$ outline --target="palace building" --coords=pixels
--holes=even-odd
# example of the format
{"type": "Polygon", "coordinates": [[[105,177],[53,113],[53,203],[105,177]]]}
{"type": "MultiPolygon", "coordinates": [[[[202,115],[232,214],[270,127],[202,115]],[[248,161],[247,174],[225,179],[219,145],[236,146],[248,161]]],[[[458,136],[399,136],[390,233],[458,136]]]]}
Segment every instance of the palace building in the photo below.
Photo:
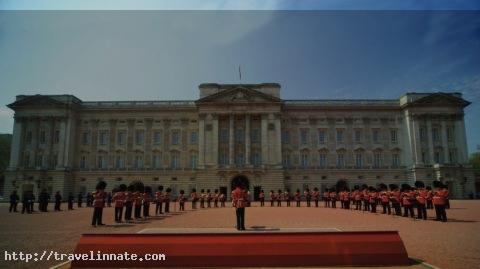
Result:
{"type": "Polygon", "coordinates": [[[350,187],[359,184],[376,185],[380,183],[412,184],[419,179],[429,185],[435,180],[440,180],[449,186],[452,197],[463,198],[475,192],[474,175],[468,164],[468,158],[463,109],[470,104],[458,93],[407,93],[398,99],[386,100],[285,100],[280,98],[280,85],[275,83],[251,84],[208,84],[199,85],[199,99],[186,101],[83,101],[72,95],[19,95],[8,107],[15,111],[15,117],[10,164],[5,176],[4,192],[33,190],[36,195],[44,188],[51,193],[59,191],[64,195],[93,191],[98,180],[105,180],[108,184],[107,189],[139,180],[155,188],[159,185],[172,188],[174,195],[182,189],[189,193],[192,188],[213,190],[218,189],[229,195],[233,184],[243,184],[249,187],[252,196],[257,197],[260,189],[267,191],[283,189],[298,190],[332,187],[341,179],[350,187]]]}

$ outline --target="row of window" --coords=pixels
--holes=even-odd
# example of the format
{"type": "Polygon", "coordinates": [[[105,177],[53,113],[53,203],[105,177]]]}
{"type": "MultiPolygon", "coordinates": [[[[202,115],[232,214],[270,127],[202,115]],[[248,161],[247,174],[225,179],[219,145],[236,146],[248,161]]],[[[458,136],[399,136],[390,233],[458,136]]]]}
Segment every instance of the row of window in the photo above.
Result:
{"type": "MultiPolygon", "coordinates": [[[[300,129],[300,144],[309,144],[309,137],[310,129],[300,129]]],[[[353,141],[359,143],[363,142],[365,139],[363,130],[355,129],[353,133],[353,141]]],[[[318,143],[322,144],[327,142],[328,130],[320,129],[317,134],[318,143]]],[[[337,143],[345,143],[345,133],[346,133],[345,129],[335,129],[336,134],[335,138],[337,143]]],[[[380,129],[372,129],[372,142],[377,143],[381,143],[381,133],[380,129]]],[[[392,129],[390,132],[390,143],[398,143],[398,134],[396,129],[392,129]]],[[[291,142],[290,135],[290,131],[287,130],[282,133],[282,139],[283,143],[288,144],[291,142]]]]}
{"type": "MultiPolygon", "coordinates": [[[[442,131],[443,130],[437,127],[433,127],[431,130],[431,140],[434,142],[439,142],[441,139],[442,131]]],[[[454,140],[454,128],[452,127],[448,127],[444,129],[446,137],[447,142],[453,142],[454,140]]],[[[427,141],[427,128],[423,126],[419,128],[419,132],[420,140],[423,142],[427,141]]]]}
{"type": "MultiPolygon", "coordinates": [[[[47,133],[47,131],[43,129],[41,129],[38,134],[38,140],[39,144],[46,144],[47,142],[47,138],[50,137],[47,133]]],[[[25,144],[29,145],[32,143],[33,139],[33,132],[31,131],[27,131],[25,135],[25,144]]],[[[60,139],[60,131],[58,130],[54,130],[53,135],[53,142],[54,144],[58,144],[60,139]]]]}
{"type": "MultiPolygon", "coordinates": [[[[107,169],[108,167],[109,158],[113,158],[114,162],[114,168],[119,169],[126,169],[126,156],[124,155],[110,156],[105,154],[101,154],[96,157],[96,168],[101,169],[107,169]]],[[[156,169],[164,169],[163,154],[156,154],[152,156],[151,163],[150,167],[156,169]]],[[[169,155],[170,159],[169,168],[173,169],[177,169],[181,168],[180,161],[180,152],[173,152],[169,155]]],[[[141,169],[145,168],[144,163],[144,155],[135,155],[133,159],[133,165],[132,163],[134,169],[141,169]]],[[[189,168],[196,169],[198,165],[198,156],[195,154],[191,154],[189,160],[189,168]]],[[[87,156],[83,155],[80,159],[80,163],[79,165],[80,169],[88,169],[88,161],[87,156]]]]}
{"type": "Polygon", "coordinates": [[[52,155],[41,154],[41,153],[36,154],[35,159],[32,163],[32,160],[33,156],[31,156],[29,152],[25,152],[23,155],[23,166],[26,167],[33,167],[31,166],[38,167],[56,167],[58,163],[58,154],[56,153],[52,155]]]}
{"type": "MultiPolygon", "coordinates": [[[[317,166],[326,168],[328,165],[328,153],[319,153],[318,158],[318,164],[312,164],[310,158],[310,154],[307,152],[302,152],[300,155],[300,166],[304,168],[317,165],[317,166]]],[[[373,153],[373,162],[372,166],[375,168],[381,168],[383,165],[383,155],[380,153],[373,153]]],[[[336,154],[336,166],[339,168],[344,168],[346,165],[346,157],[345,153],[340,152],[336,154]]],[[[365,153],[355,153],[354,155],[356,168],[362,168],[366,165],[364,163],[365,153]]],[[[283,160],[283,166],[288,167],[292,167],[291,156],[291,152],[284,152],[282,162],[283,160]]],[[[391,160],[391,167],[400,167],[400,155],[397,153],[393,153],[391,160]]]]}
{"type": "MultiPolygon", "coordinates": [[[[109,145],[109,131],[105,130],[98,132],[98,145],[109,145]]],[[[137,145],[145,145],[145,130],[136,130],[134,136],[134,143],[137,145]]],[[[181,130],[170,130],[170,141],[172,145],[179,145],[181,140],[181,130]]],[[[155,145],[160,145],[164,143],[164,136],[163,131],[154,131],[152,134],[152,143],[155,145]]],[[[126,145],[127,132],[126,130],[121,130],[116,132],[116,145],[126,145]]],[[[89,145],[91,142],[91,134],[88,130],[82,133],[81,141],[83,145],[89,145]]],[[[195,131],[190,131],[189,142],[191,144],[198,144],[198,133],[195,131]]]]}
{"type": "MultiPolygon", "coordinates": [[[[444,153],[443,149],[435,149],[433,153],[433,162],[435,163],[442,164],[447,162],[450,163],[456,163],[457,161],[457,153],[455,149],[450,149],[448,152],[448,160],[445,160],[444,153]]],[[[428,163],[429,161],[428,155],[426,151],[422,151],[421,154],[421,158],[423,163],[428,163]]]]}

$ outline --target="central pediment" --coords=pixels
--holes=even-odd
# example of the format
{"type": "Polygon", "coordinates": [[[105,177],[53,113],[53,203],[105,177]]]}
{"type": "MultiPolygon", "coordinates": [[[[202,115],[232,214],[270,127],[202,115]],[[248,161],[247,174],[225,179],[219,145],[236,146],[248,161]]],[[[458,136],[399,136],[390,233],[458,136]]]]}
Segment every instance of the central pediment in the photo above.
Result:
{"type": "Polygon", "coordinates": [[[283,101],[279,98],[254,89],[240,86],[232,88],[225,89],[204,97],[196,101],[197,104],[239,104],[262,103],[280,103],[283,101]]]}

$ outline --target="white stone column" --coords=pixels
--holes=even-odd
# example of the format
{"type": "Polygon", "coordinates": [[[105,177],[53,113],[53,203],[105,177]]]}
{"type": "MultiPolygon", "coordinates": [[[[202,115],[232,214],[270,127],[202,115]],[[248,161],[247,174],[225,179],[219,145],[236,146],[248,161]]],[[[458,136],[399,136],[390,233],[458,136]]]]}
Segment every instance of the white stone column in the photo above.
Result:
{"type": "Polygon", "coordinates": [[[263,165],[267,164],[268,162],[268,141],[267,143],[268,137],[268,118],[266,114],[262,114],[261,117],[261,155],[262,153],[261,160],[263,165]]]}
{"type": "Polygon", "coordinates": [[[198,146],[199,144],[198,153],[198,166],[199,168],[203,168],[205,164],[205,120],[203,115],[200,115],[199,120],[199,126],[198,130],[199,134],[198,146]]]}
{"type": "MultiPolygon", "coordinates": [[[[278,114],[275,118],[274,125],[275,123],[275,139],[276,137],[275,144],[275,154],[274,158],[276,166],[277,165],[281,165],[282,163],[281,159],[282,153],[281,133],[281,120],[279,115],[278,114]]],[[[311,135],[312,135],[312,133],[308,134],[311,135]]],[[[310,142],[311,144],[311,139],[310,142]]]]}
{"type": "Polygon", "coordinates": [[[250,116],[251,115],[247,114],[245,116],[245,164],[248,165],[250,164],[250,124],[250,116]]]}
{"type": "Polygon", "coordinates": [[[434,147],[433,142],[432,127],[432,123],[430,118],[427,118],[427,136],[426,138],[428,142],[429,163],[430,164],[434,164],[434,147]]]}
{"type": "Polygon", "coordinates": [[[443,154],[443,163],[450,163],[449,159],[448,158],[449,154],[449,150],[447,138],[447,131],[446,122],[447,121],[443,120],[441,122],[441,131],[440,129],[442,142],[443,154]]]}
{"type": "Polygon", "coordinates": [[[213,152],[212,150],[213,156],[213,162],[216,167],[218,164],[218,154],[219,156],[218,150],[219,138],[218,140],[219,132],[218,125],[219,127],[218,119],[218,115],[213,115],[212,126],[212,134],[213,152]]]}
{"type": "Polygon", "coordinates": [[[465,127],[463,115],[459,118],[459,119],[455,121],[455,144],[457,148],[457,159],[458,163],[463,164],[469,163],[468,162],[468,155],[466,137],[465,131],[465,127]]]}
{"type": "Polygon", "coordinates": [[[9,167],[12,169],[17,168],[21,163],[20,159],[24,141],[23,142],[24,130],[24,119],[16,117],[14,123],[12,141],[12,145],[10,157],[10,163],[9,167]]]}
{"type": "Polygon", "coordinates": [[[235,164],[234,159],[234,116],[232,113],[229,118],[229,165],[231,165],[231,166],[235,164]]]}
{"type": "Polygon", "coordinates": [[[413,118],[413,136],[414,152],[413,151],[414,160],[415,164],[423,164],[423,161],[421,155],[422,152],[421,147],[420,133],[419,120],[418,118],[413,118]]]}

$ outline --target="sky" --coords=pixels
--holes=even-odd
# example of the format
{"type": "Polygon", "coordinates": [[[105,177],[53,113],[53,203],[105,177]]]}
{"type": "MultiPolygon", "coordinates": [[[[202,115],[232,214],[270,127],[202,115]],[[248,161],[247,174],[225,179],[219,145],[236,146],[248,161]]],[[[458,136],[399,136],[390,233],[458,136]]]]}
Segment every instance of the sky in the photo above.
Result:
{"type": "Polygon", "coordinates": [[[251,83],[272,82],[281,83],[283,99],[365,99],[396,99],[407,92],[455,91],[463,93],[465,99],[473,103],[465,109],[468,147],[470,152],[476,151],[480,141],[480,91],[480,6],[476,1],[424,1],[419,5],[411,1],[396,1],[403,4],[388,4],[394,1],[249,1],[160,1],[137,1],[134,7],[130,1],[99,1],[0,1],[0,133],[12,133],[13,113],[6,105],[14,101],[16,94],[72,94],[85,101],[104,100],[193,100],[198,98],[198,85],[205,82],[224,83],[251,83]],[[242,81],[238,75],[238,65],[242,67],[242,81]]]}

